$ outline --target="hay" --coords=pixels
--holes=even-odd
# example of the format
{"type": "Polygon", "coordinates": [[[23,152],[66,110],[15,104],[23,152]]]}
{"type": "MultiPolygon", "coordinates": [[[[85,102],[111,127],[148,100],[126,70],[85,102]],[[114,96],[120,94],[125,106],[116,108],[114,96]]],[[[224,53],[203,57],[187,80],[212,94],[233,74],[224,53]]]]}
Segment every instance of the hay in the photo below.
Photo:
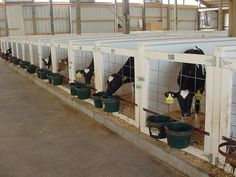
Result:
{"type": "Polygon", "coordinates": [[[127,93],[122,95],[121,94],[121,98],[125,100],[126,101],[121,101],[120,109],[119,113],[124,115],[134,120],[135,120],[135,105],[132,104],[133,100],[132,99],[132,95],[131,93],[127,93]]]}

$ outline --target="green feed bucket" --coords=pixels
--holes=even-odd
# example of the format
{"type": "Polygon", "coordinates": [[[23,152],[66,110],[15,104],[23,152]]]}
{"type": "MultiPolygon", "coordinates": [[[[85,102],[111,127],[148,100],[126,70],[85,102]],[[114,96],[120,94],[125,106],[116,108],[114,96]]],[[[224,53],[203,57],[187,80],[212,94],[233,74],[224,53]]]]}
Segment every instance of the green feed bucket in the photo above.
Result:
{"type": "Polygon", "coordinates": [[[21,61],[20,63],[20,67],[24,69],[26,69],[29,64],[30,66],[30,62],[26,61],[21,61]]]}
{"type": "Polygon", "coordinates": [[[31,74],[35,73],[37,68],[37,66],[31,64],[27,66],[26,65],[27,72],[31,74]]]}
{"type": "Polygon", "coordinates": [[[43,79],[41,80],[47,79],[47,74],[51,72],[45,69],[41,69],[37,72],[39,72],[40,79],[43,79]]]}
{"type": "Polygon", "coordinates": [[[62,85],[63,83],[63,76],[58,73],[54,73],[50,76],[52,77],[52,84],[55,85],[62,85]]]}
{"type": "Polygon", "coordinates": [[[38,69],[37,71],[36,69],[37,77],[40,78],[40,69],[38,69]]]}
{"type": "Polygon", "coordinates": [[[94,101],[94,104],[96,108],[103,108],[103,106],[101,98],[104,94],[104,92],[99,92],[94,94],[93,93],[92,97],[94,101]]]}
{"type": "Polygon", "coordinates": [[[165,126],[165,130],[166,132],[168,145],[173,148],[180,149],[185,148],[189,146],[193,131],[193,127],[190,125],[185,123],[179,122],[171,122],[165,126]]]}
{"type": "Polygon", "coordinates": [[[70,85],[70,91],[71,95],[75,96],[76,94],[77,96],[76,87],[86,86],[85,85],[85,84],[77,82],[73,83],[68,84],[70,85]]]}
{"type": "Polygon", "coordinates": [[[105,106],[104,106],[103,110],[106,112],[118,112],[120,108],[120,97],[118,96],[113,95],[111,96],[104,96],[101,98],[103,103],[104,103],[105,106]]]}
{"type": "Polygon", "coordinates": [[[85,86],[77,86],[75,87],[78,98],[79,99],[83,100],[86,99],[90,98],[91,91],[89,86],[83,85],[85,86]]]}
{"type": "Polygon", "coordinates": [[[149,116],[146,121],[147,123],[148,129],[149,127],[149,132],[151,137],[157,139],[161,139],[166,138],[165,125],[171,122],[171,118],[169,116],[159,115],[151,115],[153,116],[149,116]]]}
{"type": "Polygon", "coordinates": [[[52,75],[53,74],[49,73],[47,75],[48,82],[51,84],[52,84],[52,75]]]}
{"type": "Polygon", "coordinates": [[[13,64],[15,65],[19,65],[21,60],[15,57],[13,59],[13,64]]]}

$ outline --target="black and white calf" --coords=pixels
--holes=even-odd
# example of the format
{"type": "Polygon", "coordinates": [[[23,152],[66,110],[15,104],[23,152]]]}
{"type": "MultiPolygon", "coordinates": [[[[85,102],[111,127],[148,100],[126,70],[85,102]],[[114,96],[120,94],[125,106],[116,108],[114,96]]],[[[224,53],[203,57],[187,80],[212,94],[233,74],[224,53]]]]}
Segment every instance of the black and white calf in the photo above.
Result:
{"type": "Polygon", "coordinates": [[[89,66],[82,70],[78,70],[76,71],[77,77],[81,77],[82,74],[85,80],[85,84],[91,84],[91,80],[93,75],[94,75],[94,59],[92,59],[92,60],[89,65],[89,66]]]}
{"type": "Polygon", "coordinates": [[[49,56],[50,57],[43,59],[42,59],[45,65],[45,68],[46,66],[48,70],[51,66],[52,64],[51,52],[49,56]]]}
{"type": "MultiPolygon", "coordinates": [[[[187,117],[191,116],[191,108],[194,95],[195,97],[195,103],[194,107],[196,112],[196,114],[198,114],[200,109],[200,98],[197,97],[196,94],[200,94],[200,95],[204,92],[205,88],[206,71],[204,66],[196,64],[193,64],[183,63],[177,79],[177,82],[179,86],[179,90],[177,93],[173,92],[170,91],[165,93],[166,97],[170,96],[173,98],[177,98],[179,104],[181,109],[181,113],[183,117],[187,117]]],[[[197,54],[204,55],[203,51],[197,47],[195,48],[197,49],[191,49],[184,52],[184,53],[189,54],[197,54]]]]}
{"type": "Polygon", "coordinates": [[[12,52],[11,48],[7,49],[7,50],[5,54],[3,52],[2,58],[6,60],[9,60],[7,59],[11,56],[12,52]]]}
{"type": "Polygon", "coordinates": [[[115,93],[123,84],[127,83],[134,82],[135,78],[134,63],[134,57],[129,57],[125,64],[123,66],[117,73],[113,73],[108,79],[107,82],[107,86],[108,86],[106,91],[106,95],[111,95],[115,93]]]}

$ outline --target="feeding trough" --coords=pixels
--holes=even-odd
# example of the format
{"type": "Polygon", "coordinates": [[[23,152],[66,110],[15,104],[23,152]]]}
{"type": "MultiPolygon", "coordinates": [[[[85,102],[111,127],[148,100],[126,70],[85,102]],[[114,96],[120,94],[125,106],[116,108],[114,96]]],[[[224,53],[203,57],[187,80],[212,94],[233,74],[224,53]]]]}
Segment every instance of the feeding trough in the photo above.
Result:
{"type": "Polygon", "coordinates": [[[179,122],[172,122],[166,125],[165,126],[165,133],[166,131],[168,145],[173,148],[180,149],[185,148],[189,146],[193,131],[193,127],[190,125],[185,123],[179,122]]]}
{"type": "Polygon", "coordinates": [[[103,110],[106,112],[118,112],[120,109],[120,97],[115,95],[111,95],[113,96],[103,96],[101,99],[104,104],[105,105],[103,110]]]}
{"type": "Polygon", "coordinates": [[[93,93],[92,97],[94,101],[94,104],[96,108],[103,108],[102,99],[101,99],[104,94],[104,92],[98,92],[94,94],[93,93]]]}
{"type": "Polygon", "coordinates": [[[147,118],[147,125],[149,128],[149,130],[150,136],[156,139],[161,139],[166,138],[165,125],[171,122],[171,118],[169,116],[161,115],[152,115],[147,118]]]}

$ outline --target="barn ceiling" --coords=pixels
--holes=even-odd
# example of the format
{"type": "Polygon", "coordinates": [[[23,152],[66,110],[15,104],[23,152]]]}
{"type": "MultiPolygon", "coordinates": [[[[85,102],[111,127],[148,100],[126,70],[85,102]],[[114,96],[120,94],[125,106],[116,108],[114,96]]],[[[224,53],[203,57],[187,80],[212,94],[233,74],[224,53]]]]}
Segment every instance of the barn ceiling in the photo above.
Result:
{"type": "MultiPolygon", "coordinates": [[[[202,4],[203,4],[207,7],[219,7],[219,0],[200,0],[202,4]]],[[[228,0],[222,0],[223,3],[223,7],[228,7],[228,0]]]]}

